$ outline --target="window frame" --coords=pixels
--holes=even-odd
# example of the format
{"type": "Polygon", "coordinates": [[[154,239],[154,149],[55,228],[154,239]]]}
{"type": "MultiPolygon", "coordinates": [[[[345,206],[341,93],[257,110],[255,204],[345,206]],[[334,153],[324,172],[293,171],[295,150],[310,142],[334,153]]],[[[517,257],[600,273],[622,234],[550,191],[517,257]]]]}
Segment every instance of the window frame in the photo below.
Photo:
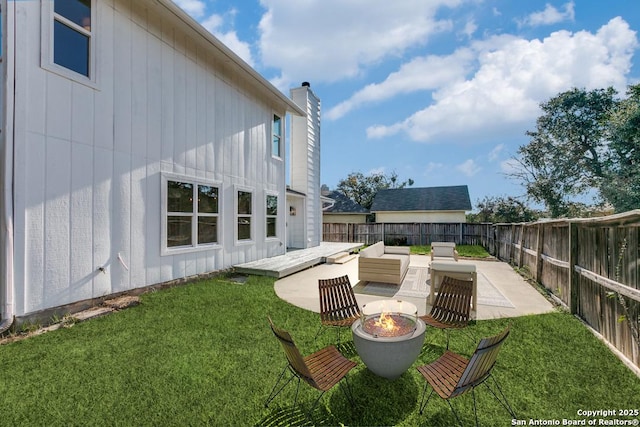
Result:
{"type": "Polygon", "coordinates": [[[273,158],[282,159],[283,157],[283,151],[284,129],[285,125],[284,121],[284,117],[274,111],[272,114],[271,127],[271,138],[270,136],[271,155],[273,158]],[[276,120],[276,116],[279,120],[280,124],[279,135],[276,131],[276,127],[275,124],[276,120]],[[278,138],[277,149],[277,153],[273,151],[276,146],[274,143],[276,137],[278,138]]]}
{"type": "Polygon", "coordinates": [[[234,191],[234,235],[236,244],[253,244],[255,241],[255,221],[254,219],[256,210],[255,209],[255,190],[251,188],[239,186],[235,186],[234,191]],[[251,194],[251,214],[239,214],[239,200],[240,192],[251,194]],[[249,227],[250,237],[247,239],[240,239],[239,232],[239,219],[242,217],[249,218],[249,227]]]}
{"type": "Polygon", "coordinates": [[[223,207],[221,182],[201,179],[183,175],[168,173],[161,173],[161,255],[163,256],[216,249],[223,247],[222,238],[222,217],[223,207]],[[193,199],[192,212],[168,212],[168,185],[170,181],[191,184],[193,185],[193,199]],[[168,216],[183,216],[192,218],[191,227],[191,245],[177,246],[168,246],[168,216]],[[218,191],[218,206],[217,213],[202,213],[198,212],[197,196],[199,191],[200,186],[216,187],[218,191]],[[198,244],[198,216],[209,217],[217,217],[217,242],[198,244]]]}
{"type": "Polygon", "coordinates": [[[98,26],[97,17],[98,0],[90,0],[91,4],[91,30],[87,30],[70,21],[61,15],[59,17],[54,10],[54,1],[50,0],[41,0],[41,50],[40,66],[44,69],[74,81],[93,88],[98,88],[98,71],[97,60],[96,35],[98,26]],[[74,30],[89,37],[89,48],[88,69],[89,77],[54,62],[54,24],[57,21],[68,26],[74,30]]]}
{"type": "Polygon", "coordinates": [[[280,208],[280,198],[278,193],[274,192],[267,192],[265,196],[265,240],[279,240],[278,225],[279,221],[278,220],[280,208]],[[276,197],[276,215],[270,215],[268,209],[269,204],[268,201],[270,197],[276,197]],[[273,236],[269,236],[268,233],[269,228],[268,223],[269,218],[275,219],[275,233],[273,236]]]}

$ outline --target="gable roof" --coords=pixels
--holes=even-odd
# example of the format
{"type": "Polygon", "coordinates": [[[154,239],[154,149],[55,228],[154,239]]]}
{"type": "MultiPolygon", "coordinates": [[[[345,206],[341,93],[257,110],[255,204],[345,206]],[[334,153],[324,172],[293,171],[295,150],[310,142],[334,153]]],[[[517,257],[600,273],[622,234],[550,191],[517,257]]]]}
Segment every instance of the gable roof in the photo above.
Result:
{"type": "Polygon", "coordinates": [[[368,214],[369,210],[365,208],[353,201],[347,197],[343,193],[336,191],[332,191],[325,196],[335,201],[334,204],[327,208],[322,210],[325,213],[349,213],[368,214]]]}
{"type": "Polygon", "coordinates": [[[374,199],[371,209],[372,212],[381,211],[467,211],[472,209],[467,185],[460,186],[450,186],[394,189],[379,190],[374,199]]]}

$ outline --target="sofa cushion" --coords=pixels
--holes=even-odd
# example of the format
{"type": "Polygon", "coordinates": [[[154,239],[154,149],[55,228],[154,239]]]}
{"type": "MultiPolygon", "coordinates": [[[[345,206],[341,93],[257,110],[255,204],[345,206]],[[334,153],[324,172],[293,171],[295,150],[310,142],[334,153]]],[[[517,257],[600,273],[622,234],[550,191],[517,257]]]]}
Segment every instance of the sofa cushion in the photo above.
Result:
{"type": "Polygon", "coordinates": [[[434,258],[435,257],[449,257],[453,258],[454,256],[454,250],[456,250],[452,247],[442,246],[437,246],[432,248],[434,258]]]}
{"type": "Polygon", "coordinates": [[[450,262],[430,262],[430,268],[434,270],[442,271],[447,272],[464,273],[468,273],[476,271],[476,266],[473,264],[466,264],[450,262]]]}
{"type": "Polygon", "coordinates": [[[410,261],[410,257],[406,255],[402,254],[387,254],[389,253],[385,254],[380,258],[387,259],[396,259],[400,261],[400,272],[405,272],[408,267],[410,261]]]}
{"type": "Polygon", "coordinates": [[[385,246],[384,249],[384,253],[387,254],[395,254],[410,255],[410,248],[406,246],[385,246]]]}
{"type": "Polygon", "coordinates": [[[363,257],[369,258],[378,257],[382,256],[384,253],[384,245],[382,241],[380,241],[360,251],[360,256],[363,257]]]}

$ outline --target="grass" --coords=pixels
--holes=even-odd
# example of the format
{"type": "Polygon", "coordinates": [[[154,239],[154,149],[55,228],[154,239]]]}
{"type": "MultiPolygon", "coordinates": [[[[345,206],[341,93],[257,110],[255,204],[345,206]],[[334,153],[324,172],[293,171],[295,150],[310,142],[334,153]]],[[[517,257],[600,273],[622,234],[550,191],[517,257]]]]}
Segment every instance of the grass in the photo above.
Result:
{"type": "MultiPolygon", "coordinates": [[[[489,258],[491,255],[480,245],[457,245],[456,249],[461,257],[482,258],[489,258]]],[[[431,245],[414,245],[410,247],[412,254],[430,254],[431,250],[431,245]]]]}
{"type": "MultiPolygon", "coordinates": [[[[268,327],[266,316],[270,315],[276,324],[290,331],[304,355],[328,344],[336,336],[329,331],[313,342],[319,323],[318,315],[281,301],[273,291],[273,279],[252,276],[242,285],[222,277],[146,294],[139,306],[41,335],[0,346],[0,414],[0,425],[23,426],[43,425],[52,426],[120,425],[153,426],[213,425],[245,426],[258,425],[281,426],[306,422],[300,412],[291,410],[294,386],[290,385],[267,409],[263,404],[284,365],[283,353],[268,327]]],[[[637,409],[640,381],[573,316],[559,311],[553,314],[477,322],[468,328],[474,340],[459,332],[451,334],[451,348],[469,355],[481,337],[497,333],[510,322],[512,331],[502,350],[494,372],[520,420],[580,418],[578,409],[637,409]]],[[[394,382],[379,378],[360,364],[349,376],[356,403],[352,408],[337,387],[324,395],[313,416],[316,423],[324,425],[348,425],[449,426],[454,421],[446,403],[433,397],[423,416],[417,412],[424,381],[413,367],[394,382]]],[[[511,417],[483,387],[477,391],[480,424],[484,426],[512,426],[511,417]]],[[[444,350],[444,333],[428,330],[423,352],[416,364],[434,361],[444,350]]],[[[470,393],[452,401],[466,425],[473,423],[472,400],[470,393]]],[[[303,386],[298,400],[308,409],[318,392],[303,386]]],[[[349,357],[359,360],[345,331],[341,350],[349,357]]]]}

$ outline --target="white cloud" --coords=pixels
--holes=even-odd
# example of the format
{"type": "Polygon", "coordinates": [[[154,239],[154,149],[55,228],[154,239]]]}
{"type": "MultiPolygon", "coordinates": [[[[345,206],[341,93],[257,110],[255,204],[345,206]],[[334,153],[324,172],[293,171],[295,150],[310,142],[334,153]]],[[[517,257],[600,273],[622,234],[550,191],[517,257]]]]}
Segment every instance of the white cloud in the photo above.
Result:
{"type": "Polygon", "coordinates": [[[478,27],[474,20],[469,20],[461,31],[461,35],[462,34],[468,38],[471,38],[476,31],[478,27]]]}
{"type": "Polygon", "coordinates": [[[472,159],[469,159],[464,162],[460,164],[455,167],[458,171],[469,177],[471,177],[475,175],[483,169],[472,159]]]}
{"type": "Polygon", "coordinates": [[[260,0],[261,5],[266,9],[259,26],[261,60],[264,66],[284,70],[277,79],[284,87],[288,83],[306,80],[312,82],[317,81],[332,82],[357,76],[368,66],[388,58],[400,56],[409,48],[425,44],[433,34],[451,30],[453,24],[446,20],[437,20],[436,13],[443,7],[455,7],[467,0],[404,0],[400,2],[373,2],[365,0],[312,0],[300,1],[280,0],[260,0]]]}
{"type": "MultiPolygon", "coordinates": [[[[584,31],[573,33],[566,31],[554,32],[544,39],[525,40],[511,36],[496,36],[483,41],[472,43],[469,48],[476,58],[475,73],[465,80],[452,79],[443,83],[433,94],[433,103],[403,120],[390,125],[377,124],[367,129],[367,137],[378,138],[404,132],[414,141],[431,142],[445,137],[477,141],[480,129],[486,139],[502,135],[506,131],[531,125],[539,113],[539,103],[558,93],[576,86],[591,89],[612,86],[624,93],[627,84],[626,75],[631,67],[631,59],[638,44],[636,34],[623,19],[618,17],[611,20],[594,34],[584,31]]],[[[396,87],[402,87],[401,82],[405,78],[411,81],[413,73],[404,74],[399,71],[393,78],[396,87]]],[[[361,91],[345,102],[355,104],[362,98],[361,91]]],[[[453,68],[453,74],[459,74],[458,68],[453,68]]],[[[438,71],[424,69],[425,73],[438,71]]],[[[450,63],[441,58],[443,65],[450,63]]],[[[458,51],[451,56],[457,57],[458,51]]]]}
{"type": "Polygon", "coordinates": [[[550,4],[546,4],[544,11],[533,13],[523,20],[519,22],[519,25],[524,26],[531,26],[533,27],[545,25],[550,25],[566,21],[574,21],[575,17],[574,9],[575,5],[572,0],[564,5],[564,11],[560,11],[550,4]]]}
{"type": "Polygon", "coordinates": [[[504,144],[498,144],[498,145],[494,147],[488,155],[489,160],[492,161],[496,160],[499,156],[502,151],[504,150],[505,146],[504,144]]]}
{"type": "Polygon", "coordinates": [[[205,2],[201,0],[174,0],[174,3],[186,12],[191,16],[197,19],[203,16],[205,12],[206,8],[205,2]]]}
{"type": "Polygon", "coordinates": [[[446,56],[429,56],[416,58],[405,64],[396,72],[390,74],[382,83],[369,85],[356,93],[351,97],[327,111],[324,118],[331,120],[340,118],[352,110],[358,108],[362,105],[373,102],[379,102],[403,94],[423,90],[432,90],[454,82],[463,80],[474,58],[472,52],[468,49],[461,49],[452,55],[446,56]]]}
{"type": "Polygon", "coordinates": [[[202,26],[210,32],[230,49],[251,66],[255,66],[255,62],[252,56],[250,44],[239,39],[236,31],[232,30],[225,31],[223,28],[229,19],[225,20],[224,16],[216,14],[213,14],[200,22],[202,26]]]}

